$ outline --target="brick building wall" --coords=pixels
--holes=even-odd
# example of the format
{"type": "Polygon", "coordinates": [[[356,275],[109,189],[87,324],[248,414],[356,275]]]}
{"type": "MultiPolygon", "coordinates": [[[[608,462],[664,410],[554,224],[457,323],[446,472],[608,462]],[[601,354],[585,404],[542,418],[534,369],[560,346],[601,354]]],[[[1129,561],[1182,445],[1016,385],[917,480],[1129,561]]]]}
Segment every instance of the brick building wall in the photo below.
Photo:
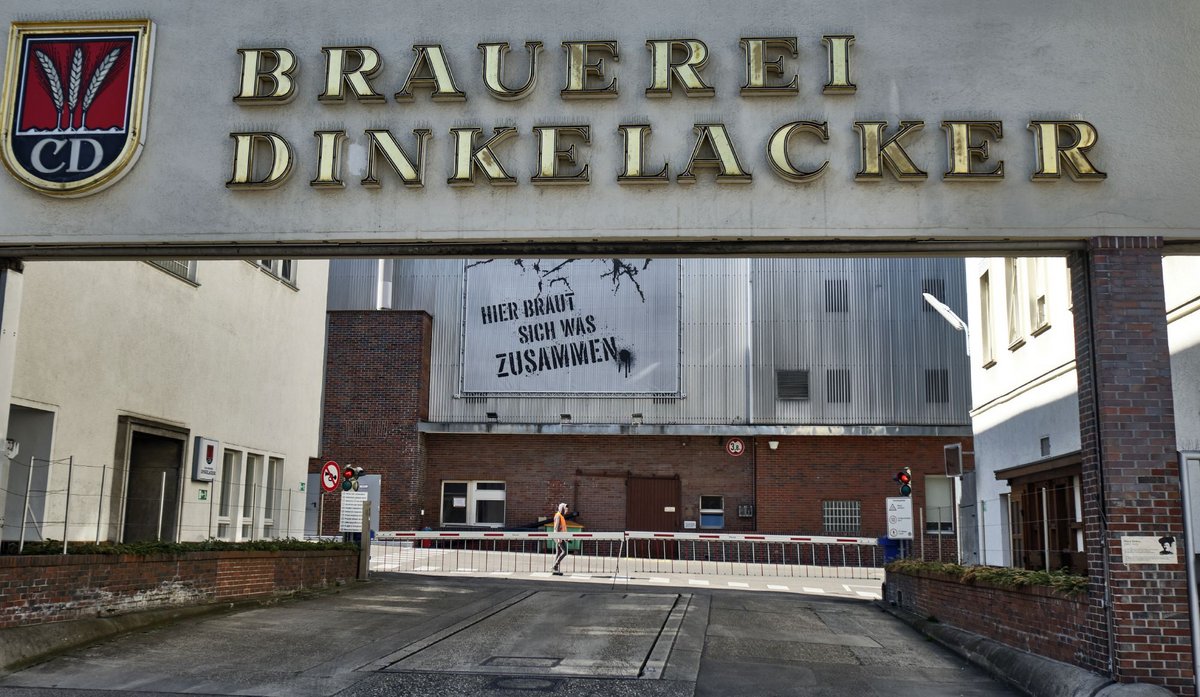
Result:
{"type": "MultiPolygon", "coordinates": [[[[390,504],[380,507],[381,520],[371,523],[376,530],[403,530],[420,528],[418,497],[423,486],[422,443],[416,425],[427,416],[432,319],[427,313],[414,311],[340,311],[328,313],[326,364],[322,422],[321,457],[310,460],[310,472],[317,472],[321,463],[327,460],[363,467],[366,474],[381,474],[381,500],[390,504]]],[[[325,497],[322,534],[337,534],[341,499],[337,493],[325,497]]]]}
{"type": "Polygon", "coordinates": [[[1081,636],[1087,667],[1121,682],[1148,682],[1161,685],[1181,695],[1194,695],[1187,580],[1182,555],[1175,564],[1125,564],[1120,541],[1125,535],[1155,539],[1166,535],[1182,541],[1183,519],[1163,281],[1161,238],[1107,237],[1090,240],[1088,250],[1071,254],[1081,437],[1084,530],[1090,590],[1088,611],[1081,636]]]}
{"type": "MultiPolygon", "coordinates": [[[[756,449],[757,465],[758,531],[769,534],[818,533],[823,529],[823,501],[859,501],[861,509],[861,537],[881,537],[887,534],[885,498],[899,496],[898,485],[892,478],[901,467],[908,466],[912,469],[914,530],[919,533],[926,502],[926,476],[945,477],[944,445],[961,442],[965,451],[973,450],[972,440],[962,438],[867,436],[779,437],[777,450],[768,449],[765,438],[758,439],[756,449]]],[[[957,538],[953,535],[928,534],[913,540],[913,554],[919,554],[924,548],[924,558],[956,561],[957,538]]]]}
{"type": "Polygon", "coordinates": [[[5,628],[101,616],[106,617],[144,610],[242,600],[323,587],[357,577],[358,553],[353,550],[323,550],[310,552],[197,552],[188,554],[147,556],[99,555],[0,556],[0,628],[5,628]]]}
{"type": "Polygon", "coordinates": [[[426,434],[427,484],[422,501],[426,511],[425,526],[438,527],[442,480],[504,480],[506,484],[506,524],[513,527],[535,522],[540,517],[549,517],[560,500],[572,506],[581,524],[591,531],[620,531],[626,529],[626,477],[677,477],[680,481],[680,520],[698,520],[700,495],[724,496],[726,532],[753,531],[753,518],[737,518],[737,505],[754,502],[753,458],[749,455],[730,457],[717,436],[627,436],[426,434]]]}
{"type": "Polygon", "coordinates": [[[1080,632],[1087,610],[1087,598],[1067,596],[1048,588],[1028,587],[1015,589],[994,587],[983,584],[964,584],[955,579],[928,574],[900,574],[889,571],[886,576],[885,600],[923,618],[935,618],[938,622],[974,633],[1027,652],[1090,669],[1080,653],[1080,632]]]}

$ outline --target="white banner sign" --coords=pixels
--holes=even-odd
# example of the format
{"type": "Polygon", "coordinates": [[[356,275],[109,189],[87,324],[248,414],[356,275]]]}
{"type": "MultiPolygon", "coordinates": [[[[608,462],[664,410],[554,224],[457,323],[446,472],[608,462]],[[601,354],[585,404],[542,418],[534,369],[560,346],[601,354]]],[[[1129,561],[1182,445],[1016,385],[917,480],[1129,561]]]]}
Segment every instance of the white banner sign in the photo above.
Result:
{"type": "Polygon", "coordinates": [[[679,390],[679,260],[654,259],[500,259],[467,261],[464,307],[462,392],[469,394],[677,394],[679,390]]]}

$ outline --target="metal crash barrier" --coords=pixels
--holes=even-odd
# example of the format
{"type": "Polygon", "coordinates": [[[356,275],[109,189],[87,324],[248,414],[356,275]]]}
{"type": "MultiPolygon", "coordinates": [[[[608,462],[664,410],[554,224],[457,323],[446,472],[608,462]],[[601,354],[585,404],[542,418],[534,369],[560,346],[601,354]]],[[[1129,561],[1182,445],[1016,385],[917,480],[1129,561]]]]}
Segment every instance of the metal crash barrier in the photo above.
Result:
{"type": "Polygon", "coordinates": [[[382,572],[506,575],[551,572],[557,539],[567,541],[569,552],[562,569],[565,573],[615,577],[638,573],[740,576],[881,579],[885,552],[874,538],[740,534],[636,532],[565,532],[402,531],[376,533],[371,549],[370,570],[382,572]]]}

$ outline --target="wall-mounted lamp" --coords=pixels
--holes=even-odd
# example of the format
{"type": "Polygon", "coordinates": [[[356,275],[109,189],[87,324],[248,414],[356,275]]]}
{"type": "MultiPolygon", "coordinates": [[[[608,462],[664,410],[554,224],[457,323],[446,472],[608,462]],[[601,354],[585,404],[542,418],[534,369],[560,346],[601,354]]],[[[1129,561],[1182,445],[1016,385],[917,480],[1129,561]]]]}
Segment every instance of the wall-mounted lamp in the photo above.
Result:
{"type": "Polygon", "coordinates": [[[769,442],[768,440],[768,445],[771,450],[775,450],[777,449],[779,445],[779,441],[775,440],[770,440],[769,442]]]}
{"type": "Polygon", "coordinates": [[[560,416],[560,423],[569,423],[572,419],[572,415],[568,413],[561,413],[560,416]]]}
{"type": "Polygon", "coordinates": [[[631,416],[633,425],[640,425],[643,420],[643,413],[633,413],[631,416]]]}
{"type": "Polygon", "coordinates": [[[495,412],[486,412],[486,418],[492,422],[498,421],[498,414],[495,412]]]}

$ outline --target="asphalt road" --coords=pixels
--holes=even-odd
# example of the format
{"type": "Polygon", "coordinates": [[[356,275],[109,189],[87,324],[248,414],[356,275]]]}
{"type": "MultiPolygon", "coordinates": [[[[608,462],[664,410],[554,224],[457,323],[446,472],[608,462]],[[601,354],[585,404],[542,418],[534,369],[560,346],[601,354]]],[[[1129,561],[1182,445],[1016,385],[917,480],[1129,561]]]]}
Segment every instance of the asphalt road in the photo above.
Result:
{"type": "Polygon", "coordinates": [[[776,695],[999,696],[1014,693],[880,609],[868,598],[681,584],[649,586],[579,578],[515,578],[374,574],[371,582],[354,584],[322,596],[208,616],[130,634],[82,649],[0,678],[0,693],[6,695],[276,695],[324,697],[482,695],[512,697],[640,696],[765,697],[776,695]]]}

